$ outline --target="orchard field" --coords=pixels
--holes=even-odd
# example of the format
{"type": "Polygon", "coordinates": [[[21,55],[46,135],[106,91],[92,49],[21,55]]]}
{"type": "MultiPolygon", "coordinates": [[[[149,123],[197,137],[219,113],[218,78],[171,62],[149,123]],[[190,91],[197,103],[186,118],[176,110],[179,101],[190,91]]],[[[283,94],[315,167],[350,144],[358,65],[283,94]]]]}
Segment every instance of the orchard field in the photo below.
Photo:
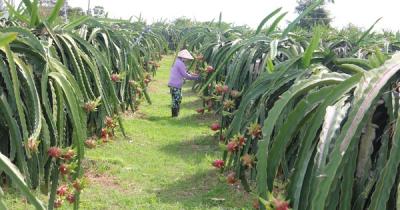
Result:
{"type": "Polygon", "coordinates": [[[400,209],[399,175],[400,153],[398,142],[400,138],[400,53],[400,34],[386,31],[377,32],[373,30],[380,18],[365,30],[352,25],[339,30],[319,21],[309,26],[304,20],[324,5],[322,0],[310,1],[286,27],[281,24],[287,14],[280,8],[270,11],[255,29],[223,22],[222,13],[217,21],[203,22],[182,18],[173,22],[161,21],[150,24],[141,19],[119,20],[82,14],[64,22],[59,15],[65,1],[59,0],[45,14],[39,1],[23,0],[18,8],[6,2],[8,15],[0,23],[0,177],[0,209],[274,209],[278,210],[365,209],[400,209]],[[195,58],[187,63],[188,70],[201,76],[198,81],[186,81],[183,88],[183,102],[179,117],[171,119],[171,96],[167,85],[171,67],[181,49],[188,49],[195,58]]]}

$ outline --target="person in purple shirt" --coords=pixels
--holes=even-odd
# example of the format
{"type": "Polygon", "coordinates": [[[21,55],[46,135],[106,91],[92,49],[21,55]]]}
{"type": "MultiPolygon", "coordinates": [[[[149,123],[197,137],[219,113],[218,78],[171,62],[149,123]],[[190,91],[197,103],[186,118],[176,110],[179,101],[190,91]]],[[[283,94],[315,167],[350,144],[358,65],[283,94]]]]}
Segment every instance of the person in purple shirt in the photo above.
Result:
{"type": "Polygon", "coordinates": [[[172,68],[171,67],[170,78],[168,84],[169,88],[170,86],[170,91],[172,99],[172,103],[171,107],[172,117],[176,117],[179,115],[180,105],[182,98],[182,93],[181,89],[184,82],[184,79],[191,80],[196,80],[200,77],[199,76],[195,74],[189,74],[186,67],[185,62],[189,60],[193,60],[193,58],[189,52],[187,49],[183,50],[178,53],[178,57],[175,62],[172,68]]]}

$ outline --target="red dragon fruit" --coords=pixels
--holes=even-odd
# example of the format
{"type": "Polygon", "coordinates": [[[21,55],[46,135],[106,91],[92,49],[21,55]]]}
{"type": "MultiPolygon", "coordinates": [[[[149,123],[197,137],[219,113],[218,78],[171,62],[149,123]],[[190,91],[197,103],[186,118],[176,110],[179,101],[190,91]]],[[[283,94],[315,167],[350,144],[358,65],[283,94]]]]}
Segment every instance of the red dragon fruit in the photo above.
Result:
{"type": "Polygon", "coordinates": [[[219,159],[215,160],[212,164],[213,166],[219,169],[223,167],[224,167],[224,161],[219,159]]]}
{"type": "Polygon", "coordinates": [[[75,200],[75,195],[71,193],[66,196],[66,200],[71,204],[75,202],[76,198],[75,200]]]}
{"type": "Polygon", "coordinates": [[[65,185],[60,186],[57,190],[57,195],[62,196],[66,195],[66,194],[68,191],[68,187],[65,185]]]}
{"type": "Polygon", "coordinates": [[[235,174],[234,172],[230,172],[227,176],[227,182],[230,184],[235,184],[237,180],[236,181],[235,174]]]}
{"type": "Polygon", "coordinates": [[[62,150],[60,148],[56,147],[50,147],[48,150],[48,155],[51,157],[56,158],[60,158],[62,154],[62,150]]]}
{"type": "Polygon", "coordinates": [[[207,66],[206,69],[207,74],[208,73],[212,73],[214,70],[215,69],[211,66],[207,66]]]}
{"type": "Polygon", "coordinates": [[[230,152],[235,152],[236,151],[238,146],[236,142],[234,141],[230,141],[227,145],[227,151],[230,152]]]}
{"type": "Polygon", "coordinates": [[[211,130],[216,131],[220,130],[221,127],[219,123],[214,123],[210,126],[211,130]]]}

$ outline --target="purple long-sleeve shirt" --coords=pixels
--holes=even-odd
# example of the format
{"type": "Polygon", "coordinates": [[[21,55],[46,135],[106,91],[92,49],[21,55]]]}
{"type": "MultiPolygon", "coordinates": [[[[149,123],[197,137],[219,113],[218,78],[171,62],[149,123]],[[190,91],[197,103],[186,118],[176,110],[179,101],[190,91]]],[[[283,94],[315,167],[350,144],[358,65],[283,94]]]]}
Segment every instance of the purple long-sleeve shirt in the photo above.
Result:
{"type": "Polygon", "coordinates": [[[193,80],[199,79],[198,78],[198,76],[194,76],[189,74],[183,61],[179,58],[177,58],[174,65],[171,69],[170,78],[168,85],[168,86],[177,88],[181,88],[183,84],[184,79],[193,80]]]}

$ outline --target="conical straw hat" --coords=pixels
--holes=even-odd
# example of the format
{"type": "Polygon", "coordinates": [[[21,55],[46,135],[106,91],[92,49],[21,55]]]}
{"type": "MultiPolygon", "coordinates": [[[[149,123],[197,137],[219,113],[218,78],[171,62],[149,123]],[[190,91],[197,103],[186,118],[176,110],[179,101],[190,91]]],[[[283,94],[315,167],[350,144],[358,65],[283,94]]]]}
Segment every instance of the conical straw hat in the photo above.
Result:
{"type": "Polygon", "coordinates": [[[191,60],[194,59],[191,54],[190,54],[188,50],[184,49],[186,50],[183,50],[178,53],[178,57],[187,59],[191,60]]]}

